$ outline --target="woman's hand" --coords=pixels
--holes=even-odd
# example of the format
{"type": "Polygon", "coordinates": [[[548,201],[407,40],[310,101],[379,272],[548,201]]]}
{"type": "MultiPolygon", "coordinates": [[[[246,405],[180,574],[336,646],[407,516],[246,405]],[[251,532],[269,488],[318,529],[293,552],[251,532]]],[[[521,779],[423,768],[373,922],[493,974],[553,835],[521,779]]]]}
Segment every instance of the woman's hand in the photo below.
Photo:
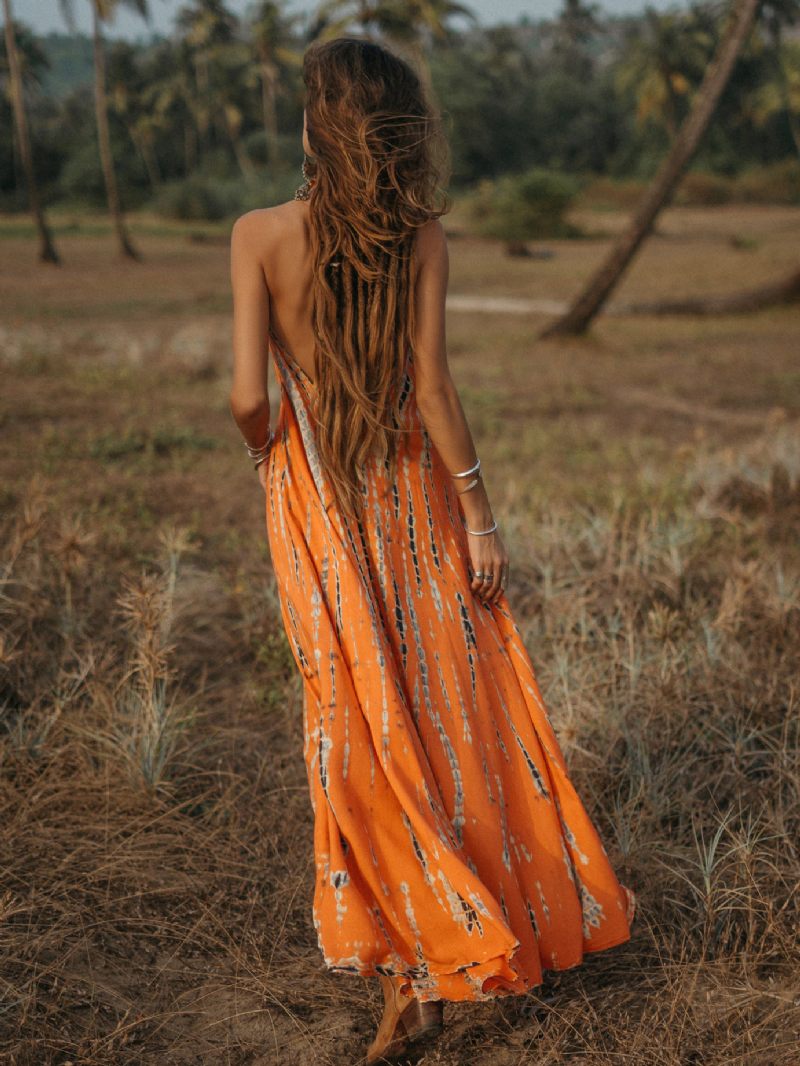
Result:
{"type": "Polygon", "coordinates": [[[267,469],[272,454],[268,454],[266,459],[262,462],[260,462],[256,468],[259,481],[266,495],[267,489],[267,469]]]}
{"type": "Polygon", "coordinates": [[[471,590],[488,602],[495,602],[504,591],[508,579],[509,557],[498,531],[496,529],[493,533],[481,536],[467,535],[468,545],[471,564],[471,590]],[[485,575],[492,574],[491,580],[485,580],[477,576],[479,574],[485,575]]]}

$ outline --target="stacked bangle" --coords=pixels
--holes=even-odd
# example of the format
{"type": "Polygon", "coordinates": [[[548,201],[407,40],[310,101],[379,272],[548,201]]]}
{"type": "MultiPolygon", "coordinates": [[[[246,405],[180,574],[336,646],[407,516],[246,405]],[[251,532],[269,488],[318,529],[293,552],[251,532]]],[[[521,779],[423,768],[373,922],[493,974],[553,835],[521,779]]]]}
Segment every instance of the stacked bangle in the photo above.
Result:
{"type": "Polygon", "coordinates": [[[494,532],[497,528],[497,524],[496,519],[490,528],[481,531],[477,531],[467,528],[466,523],[464,526],[466,532],[470,534],[479,536],[488,534],[494,532]]]}
{"type": "MultiPolygon", "coordinates": [[[[479,457],[473,465],[468,470],[450,475],[454,478],[463,478],[475,475],[463,490],[457,490],[457,494],[460,495],[468,491],[477,484],[481,477],[480,471],[481,461],[479,457]]],[[[478,531],[468,529],[465,522],[464,527],[467,533],[475,535],[486,535],[493,532],[497,529],[497,523],[495,520],[493,524],[489,529],[478,531]]]]}
{"type": "Polygon", "coordinates": [[[467,477],[473,474],[479,474],[481,463],[481,461],[479,457],[474,465],[468,469],[469,470],[450,475],[455,478],[467,477]]]}
{"type": "Polygon", "coordinates": [[[262,446],[255,448],[245,442],[245,446],[250,459],[255,460],[254,467],[256,468],[267,459],[274,437],[273,430],[270,429],[267,440],[262,446]]]}

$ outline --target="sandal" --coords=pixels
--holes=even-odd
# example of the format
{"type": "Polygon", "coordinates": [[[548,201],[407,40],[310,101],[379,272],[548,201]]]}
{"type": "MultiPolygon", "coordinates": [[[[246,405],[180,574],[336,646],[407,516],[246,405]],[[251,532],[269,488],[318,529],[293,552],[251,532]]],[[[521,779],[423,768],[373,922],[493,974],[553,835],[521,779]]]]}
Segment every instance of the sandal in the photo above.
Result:
{"type": "MultiPolygon", "coordinates": [[[[391,995],[386,999],[383,1015],[375,1038],[367,1049],[365,1061],[368,1064],[397,1062],[410,1051],[416,1052],[441,1033],[443,1029],[443,1002],[439,1000],[421,1002],[414,997],[409,997],[399,992],[396,984],[391,982],[391,995]]],[[[389,980],[381,974],[382,985],[389,980]]]]}

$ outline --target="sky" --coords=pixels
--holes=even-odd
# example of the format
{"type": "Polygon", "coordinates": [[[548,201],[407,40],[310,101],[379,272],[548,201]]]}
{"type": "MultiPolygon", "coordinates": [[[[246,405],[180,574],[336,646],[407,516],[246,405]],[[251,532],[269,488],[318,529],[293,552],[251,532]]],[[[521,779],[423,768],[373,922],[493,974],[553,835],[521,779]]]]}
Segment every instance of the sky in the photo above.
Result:
{"type": "MultiPolygon", "coordinates": [[[[149,0],[151,15],[149,26],[139,17],[123,9],[107,27],[106,34],[110,37],[123,37],[130,40],[149,37],[152,32],[166,34],[171,31],[175,15],[184,4],[184,0],[149,0]]],[[[480,24],[486,26],[499,22],[514,22],[524,13],[534,19],[551,17],[561,8],[561,0],[461,0],[465,5],[473,10],[480,24]]],[[[65,32],[66,28],[58,0],[12,0],[14,18],[28,25],[37,33],[65,32]]],[[[600,10],[610,14],[629,14],[643,11],[648,0],[600,0],[600,10]]],[[[88,0],[71,0],[77,29],[86,33],[90,31],[89,6],[88,0]]],[[[305,14],[319,5],[311,0],[289,0],[286,7],[288,13],[305,14]]],[[[250,4],[250,0],[228,0],[228,6],[241,15],[250,4]]],[[[651,6],[661,9],[683,6],[675,0],[650,0],[651,6]]],[[[459,26],[459,20],[453,20],[453,27],[459,26]]]]}

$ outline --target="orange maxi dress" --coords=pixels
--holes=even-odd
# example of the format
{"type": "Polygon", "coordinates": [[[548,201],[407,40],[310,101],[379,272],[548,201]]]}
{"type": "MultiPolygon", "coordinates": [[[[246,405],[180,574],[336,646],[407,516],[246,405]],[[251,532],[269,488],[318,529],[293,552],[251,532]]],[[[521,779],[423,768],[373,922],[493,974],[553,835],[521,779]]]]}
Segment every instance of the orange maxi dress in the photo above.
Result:
{"type": "Polygon", "coordinates": [[[628,941],[634,894],[617,880],[601,840],[572,783],[505,593],[490,605],[470,589],[467,537],[454,485],[427,433],[415,402],[412,355],[406,363],[397,480],[390,482],[387,465],[375,458],[366,470],[366,506],[361,521],[344,523],[320,466],[313,435],[312,407],[316,385],[270,333],[270,348],[282,393],[274,440],[267,462],[266,524],[282,619],[303,683],[304,754],[314,819],[315,884],[312,913],[320,950],[329,970],[366,976],[405,975],[403,990],[423,999],[484,1000],[541,985],[544,969],[560,971],[580,964],[584,954],[628,941]]]}

